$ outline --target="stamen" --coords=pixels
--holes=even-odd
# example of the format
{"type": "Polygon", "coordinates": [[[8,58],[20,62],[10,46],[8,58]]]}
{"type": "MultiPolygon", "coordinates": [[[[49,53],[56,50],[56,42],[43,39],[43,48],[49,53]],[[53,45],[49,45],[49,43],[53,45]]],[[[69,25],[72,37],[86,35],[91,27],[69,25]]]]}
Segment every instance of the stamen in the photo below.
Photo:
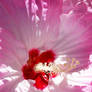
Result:
{"type": "Polygon", "coordinates": [[[63,72],[68,72],[72,70],[73,69],[74,69],[80,64],[79,61],[74,58],[70,59],[68,57],[68,62],[64,64],[64,68],[63,72]],[[69,60],[70,60],[70,61],[69,62],[69,60]]]}
{"type": "Polygon", "coordinates": [[[72,59],[68,57],[65,61],[67,62],[63,64],[56,64],[54,63],[55,57],[55,53],[54,55],[53,51],[49,50],[41,53],[41,55],[38,49],[31,49],[33,50],[29,51],[29,58],[27,62],[22,68],[24,79],[28,80],[27,79],[35,80],[36,83],[33,85],[37,88],[42,89],[46,87],[48,85],[49,77],[51,78],[56,77],[57,74],[63,72],[68,72],[77,67],[77,65],[81,64],[79,62],[79,61],[74,58],[72,58],[72,59]]]}
{"type": "Polygon", "coordinates": [[[42,64],[44,63],[41,63],[37,64],[34,69],[36,72],[45,71],[46,72],[50,71],[50,74],[52,72],[57,73],[64,72],[68,72],[77,67],[77,65],[79,65],[80,64],[78,60],[77,59],[77,62],[75,58],[72,58],[72,63],[68,64],[70,63],[66,63],[64,64],[64,68],[65,68],[67,69],[62,69],[61,66],[63,65],[59,64],[57,65],[54,63],[49,63],[47,66],[47,63],[42,64]]]}

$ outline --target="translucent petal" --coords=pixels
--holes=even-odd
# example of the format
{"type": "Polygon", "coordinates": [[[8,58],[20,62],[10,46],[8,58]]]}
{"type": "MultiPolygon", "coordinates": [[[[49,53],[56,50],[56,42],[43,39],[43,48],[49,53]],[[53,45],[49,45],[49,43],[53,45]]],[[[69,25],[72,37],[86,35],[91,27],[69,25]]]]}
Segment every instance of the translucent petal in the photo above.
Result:
{"type": "Polygon", "coordinates": [[[21,1],[13,0],[9,0],[9,2],[4,0],[1,0],[0,3],[1,6],[0,11],[1,12],[0,15],[1,20],[0,22],[0,26],[6,29],[7,29],[13,33],[20,42],[21,40],[28,51],[31,48],[36,47],[40,48],[44,47],[44,44],[46,44],[51,41],[56,39],[54,38],[58,35],[59,31],[58,29],[59,25],[60,21],[60,17],[62,6],[62,0],[56,0],[53,2],[50,0],[44,1],[44,0],[41,2],[40,0],[34,1],[36,0],[31,1],[33,0],[27,0],[23,1],[19,0],[21,1]],[[39,18],[39,22],[37,23],[34,22],[36,21],[32,21],[32,18],[33,16],[37,16],[39,18]],[[46,9],[48,10],[46,14],[46,20],[43,19],[43,10],[46,9]],[[34,8],[34,12],[32,9],[33,9],[32,6],[32,4],[34,8]],[[48,37],[49,39],[49,40],[47,39],[48,37]],[[58,3],[58,7],[57,5],[58,3]],[[17,13],[17,17],[16,15],[17,13]],[[58,25],[56,25],[57,23],[58,25]],[[26,36],[25,34],[26,32],[26,36]],[[12,21],[9,21],[10,20],[12,21]],[[52,21],[49,21],[50,20],[52,21]]]}
{"type": "Polygon", "coordinates": [[[88,69],[82,70],[79,72],[75,72],[71,74],[70,73],[67,77],[68,86],[69,85],[73,87],[74,87],[76,86],[81,87],[82,91],[83,92],[91,92],[92,90],[92,64],[90,64],[88,69]]]}
{"type": "MultiPolygon", "coordinates": [[[[86,0],[86,3],[82,0],[70,0],[67,5],[68,0],[64,0],[63,8],[63,13],[67,13],[61,15],[62,11],[62,0],[53,0],[55,1],[49,0],[1,0],[0,3],[0,27],[2,27],[6,29],[7,30],[0,29],[0,65],[2,66],[3,64],[16,70],[21,71],[21,68],[23,64],[27,61],[28,57],[28,51],[32,48],[38,48],[43,51],[43,50],[52,49],[54,50],[57,56],[56,57],[60,55],[64,55],[69,58],[74,58],[80,62],[80,65],[75,69],[71,71],[78,71],[82,69],[87,68],[90,63],[89,60],[89,55],[91,54],[92,50],[92,31],[91,33],[92,27],[92,13],[88,11],[88,7],[87,6],[91,7],[91,2],[90,0],[86,0]],[[61,21],[60,18],[60,14],[61,16],[61,21]],[[66,6],[64,6],[65,3],[66,6]]],[[[62,79],[58,86],[50,80],[50,85],[52,86],[48,86],[43,92],[82,92],[87,88],[91,87],[91,84],[88,84],[92,81],[90,73],[90,71],[88,75],[89,68],[88,70],[82,70],[78,76],[76,74],[71,74],[71,76],[75,79],[71,81],[74,82],[77,80],[75,84],[78,86],[74,86],[68,85],[66,75],[64,80],[62,79]],[[85,84],[90,85],[88,86],[83,85],[81,86],[85,86],[85,89],[79,86],[80,78],[77,78],[80,77],[84,80],[81,80],[83,84],[85,84]],[[85,79],[84,73],[85,74],[87,74],[87,78],[85,79]]],[[[18,88],[19,83],[21,83],[23,79],[19,77],[19,79],[17,80],[13,78],[12,82],[11,80],[12,74],[6,71],[6,68],[2,70],[1,68],[0,77],[0,92],[7,92],[7,90],[10,92],[14,92],[17,85],[18,88]]],[[[27,81],[28,85],[26,85],[26,86],[29,90],[26,91],[32,92],[36,91],[39,92],[41,91],[36,89],[31,85],[29,89],[29,81],[27,81]]],[[[22,87],[19,87],[19,92],[22,92],[22,87]]],[[[21,76],[21,72],[19,72],[19,76],[21,76]]],[[[17,74],[15,73],[14,77],[17,74]]]]}
{"type": "Polygon", "coordinates": [[[79,72],[75,72],[67,76],[68,82],[69,85],[76,86],[89,86],[92,81],[92,73],[91,75],[92,69],[92,65],[90,65],[88,69],[82,70],[79,72]]]}
{"type": "Polygon", "coordinates": [[[21,77],[20,79],[20,74],[18,73],[19,72],[13,69],[9,66],[7,66],[3,64],[4,65],[0,65],[0,92],[5,92],[9,91],[10,92],[14,92],[16,86],[19,82],[19,81],[23,79],[21,77]]]}
{"type": "Polygon", "coordinates": [[[59,40],[57,40],[57,42],[52,46],[53,50],[54,48],[57,54],[58,53],[60,55],[67,55],[67,57],[72,58],[74,58],[80,62],[80,64],[78,68],[77,69],[77,70],[82,68],[86,68],[88,66],[89,62],[89,55],[91,54],[92,48],[92,35],[91,37],[92,33],[91,31],[92,27],[92,22],[91,24],[92,20],[91,22],[92,18],[92,15],[90,14],[88,14],[84,16],[79,17],[72,13],[73,14],[67,15],[62,15],[61,18],[61,32],[59,40]],[[84,21],[86,22],[81,22],[84,21]]]}
{"type": "Polygon", "coordinates": [[[15,88],[20,81],[22,79],[18,78],[20,79],[16,78],[18,79],[13,79],[13,77],[9,78],[4,80],[4,85],[1,85],[0,88],[0,92],[7,92],[7,91],[11,92],[15,92],[15,88]],[[10,79],[12,80],[9,80],[10,79]]]}
{"type": "Polygon", "coordinates": [[[20,70],[20,69],[24,63],[25,63],[27,58],[27,54],[26,50],[23,45],[19,42],[17,42],[17,41],[13,36],[13,35],[6,30],[2,29],[0,31],[1,31],[0,36],[0,40],[1,38],[2,42],[0,42],[0,46],[3,48],[0,50],[0,64],[5,64],[9,66],[10,66],[16,70],[20,70]]]}
{"type": "MultiPolygon", "coordinates": [[[[64,79],[61,84],[57,85],[59,86],[53,84],[54,89],[53,89],[48,92],[62,92],[60,91],[65,92],[82,92],[81,87],[75,86],[76,87],[72,87],[67,84],[67,80],[65,79],[64,79]]],[[[50,88],[50,87],[49,86],[49,88],[50,88]]]]}

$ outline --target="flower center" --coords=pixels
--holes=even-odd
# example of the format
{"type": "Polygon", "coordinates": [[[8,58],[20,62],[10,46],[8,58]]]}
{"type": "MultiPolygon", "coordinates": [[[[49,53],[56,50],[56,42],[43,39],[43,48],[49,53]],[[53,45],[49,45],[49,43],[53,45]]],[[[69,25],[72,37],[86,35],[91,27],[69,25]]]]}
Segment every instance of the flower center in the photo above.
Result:
{"type": "MultiPolygon", "coordinates": [[[[40,52],[38,49],[33,49],[29,51],[29,60],[28,58],[27,62],[22,68],[23,75],[24,79],[28,80],[29,79],[34,80],[35,82],[34,86],[39,89],[43,89],[48,85],[49,79],[56,77],[58,73],[63,72],[68,72],[75,68],[76,68],[76,67],[79,63],[79,61],[74,58],[70,59],[71,58],[67,59],[66,57],[66,62],[68,63],[62,64],[64,65],[60,64],[57,65],[53,62],[57,59],[55,59],[55,54],[52,50],[48,50],[41,53],[40,52]]],[[[60,61],[61,63],[61,60],[60,61]]]]}
{"type": "Polygon", "coordinates": [[[22,68],[23,75],[24,79],[29,80],[27,79],[35,80],[35,82],[34,86],[39,89],[41,89],[45,88],[48,84],[49,78],[51,75],[53,77],[57,74],[53,73],[53,68],[52,68],[54,60],[55,60],[55,55],[53,51],[52,50],[48,50],[44,52],[40,53],[41,52],[37,49],[33,49],[29,51],[29,58],[27,62],[22,68]]]}

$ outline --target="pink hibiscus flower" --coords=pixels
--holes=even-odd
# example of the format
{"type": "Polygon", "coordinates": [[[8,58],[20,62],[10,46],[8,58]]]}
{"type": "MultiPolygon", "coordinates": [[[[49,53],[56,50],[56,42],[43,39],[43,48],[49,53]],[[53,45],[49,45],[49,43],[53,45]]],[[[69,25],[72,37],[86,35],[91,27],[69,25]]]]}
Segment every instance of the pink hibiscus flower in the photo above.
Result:
{"type": "Polygon", "coordinates": [[[92,62],[91,56],[92,50],[92,4],[91,0],[36,0],[0,0],[0,92],[62,92],[92,92],[92,66],[91,62],[92,62]]]}

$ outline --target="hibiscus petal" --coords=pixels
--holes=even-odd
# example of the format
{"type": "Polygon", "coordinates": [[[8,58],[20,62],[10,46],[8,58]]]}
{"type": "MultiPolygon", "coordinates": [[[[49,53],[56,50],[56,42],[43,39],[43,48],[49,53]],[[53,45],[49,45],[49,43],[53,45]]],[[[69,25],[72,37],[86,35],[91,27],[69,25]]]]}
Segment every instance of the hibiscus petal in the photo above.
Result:
{"type": "Polygon", "coordinates": [[[79,72],[75,72],[71,74],[70,73],[67,77],[68,86],[69,85],[73,87],[77,87],[75,86],[81,87],[82,91],[83,92],[91,92],[92,90],[92,72],[91,74],[92,70],[92,64],[88,66],[90,67],[89,68],[84,70],[82,70],[79,72]]]}
{"type": "Polygon", "coordinates": [[[62,0],[55,0],[53,3],[51,0],[47,1],[42,0],[44,1],[36,0],[38,1],[32,0],[34,1],[28,0],[24,1],[26,2],[20,0],[20,1],[11,0],[8,2],[7,2],[3,0],[0,1],[1,7],[0,9],[1,13],[0,12],[1,21],[0,23],[1,27],[2,27],[9,30],[9,31],[13,32],[16,37],[16,39],[20,40],[21,41],[22,41],[26,48],[28,50],[34,47],[36,48],[36,47],[40,48],[45,46],[43,45],[46,44],[52,40],[54,40],[56,36],[57,36],[59,32],[58,28],[60,21],[60,17],[59,17],[61,13],[62,5],[62,0]],[[32,22],[32,17],[35,15],[38,16],[40,20],[36,25],[34,22],[33,20],[32,22]],[[46,20],[43,20],[43,16],[42,14],[44,9],[47,9],[48,10],[46,14],[46,20]],[[33,11],[32,4],[34,8],[38,8],[38,10],[34,10],[34,13],[33,11]],[[29,13],[29,18],[28,15],[28,11],[29,13]],[[48,37],[49,39],[49,40],[47,39],[48,37]],[[26,36],[25,34],[26,31],[26,36]],[[58,7],[57,5],[58,3],[58,7]],[[17,13],[17,17],[16,15],[17,13]],[[49,21],[50,20],[52,21],[49,21]]]}
{"type": "Polygon", "coordinates": [[[18,69],[19,71],[21,66],[22,69],[22,65],[26,62],[27,58],[26,50],[25,50],[24,46],[20,43],[16,41],[12,35],[13,34],[11,34],[7,31],[3,29],[0,29],[1,33],[0,32],[0,37],[1,41],[0,45],[2,48],[0,51],[0,64],[5,64],[9,66],[10,66],[16,70],[18,69]]]}
{"type": "Polygon", "coordinates": [[[14,80],[12,77],[11,80],[9,80],[10,78],[9,78],[5,80],[4,81],[4,85],[1,85],[0,87],[0,91],[3,92],[7,92],[7,91],[11,92],[15,92],[15,89],[17,85],[21,80],[21,78],[15,78],[14,80]]]}
{"type": "Polygon", "coordinates": [[[67,77],[69,86],[70,85],[75,86],[89,86],[92,81],[92,73],[91,75],[92,69],[92,64],[91,64],[88,69],[82,70],[79,72],[75,72],[71,74],[70,73],[67,77]]]}
{"type": "Polygon", "coordinates": [[[80,18],[76,17],[76,15],[72,14],[68,16],[66,15],[61,16],[61,27],[62,25],[60,39],[56,42],[53,48],[57,51],[55,52],[62,55],[67,55],[67,57],[72,58],[74,58],[80,62],[80,66],[77,69],[77,70],[82,68],[86,68],[88,66],[89,60],[89,55],[91,54],[92,48],[92,44],[91,39],[92,41],[92,35],[91,37],[92,33],[91,31],[92,25],[92,15],[90,14],[88,14],[84,16],[78,17],[80,18]],[[84,21],[87,17],[87,23],[86,22],[83,24],[84,23],[80,21],[84,21]],[[88,22],[90,24],[87,24],[88,22]],[[85,26],[83,25],[86,24],[85,26]]]}
{"type": "Polygon", "coordinates": [[[51,89],[51,91],[49,86],[48,90],[49,88],[50,92],[62,92],[60,91],[65,92],[83,92],[81,88],[81,87],[76,86],[74,87],[68,85],[67,83],[67,79],[64,79],[61,84],[57,85],[59,86],[53,84],[54,89],[51,89]]]}
{"type": "Polygon", "coordinates": [[[80,13],[85,13],[86,12],[88,7],[86,6],[89,4],[86,4],[86,1],[80,0],[65,0],[63,4],[63,13],[67,14],[73,10],[75,11],[73,12],[80,13]]]}
{"type": "MultiPolygon", "coordinates": [[[[1,18],[0,26],[1,26],[6,29],[7,29],[11,32],[8,36],[8,32],[5,31],[4,33],[5,34],[0,36],[1,41],[0,53],[0,64],[3,64],[9,65],[13,68],[19,70],[20,68],[26,61],[27,56],[26,51],[28,52],[31,48],[35,48],[46,49],[52,48],[56,53],[58,55],[65,55],[69,57],[70,58],[74,58],[79,61],[80,61],[80,65],[76,71],[77,71],[80,69],[86,68],[90,62],[88,61],[90,52],[91,52],[92,42],[91,43],[92,38],[91,34],[92,34],[91,30],[92,28],[92,14],[91,14],[87,12],[87,8],[85,3],[81,3],[80,5],[76,5],[76,4],[78,0],[72,0],[74,6],[74,10],[65,16],[62,15],[61,18],[61,25],[60,32],[62,33],[59,33],[60,19],[61,10],[62,0],[56,0],[52,2],[52,0],[43,0],[45,1],[39,0],[35,1],[35,0],[25,0],[26,1],[18,0],[12,0],[4,1],[6,0],[1,0],[0,3],[1,8],[0,9],[0,20],[1,18]],[[45,6],[45,12],[42,16],[43,6],[45,6]],[[22,46],[20,42],[20,40],[22,42],[22,46]],[[24,60],[20,60],[21,57],[24,60]],[[33,6],[32,8],[32,4],[34,4],[33,6]],[[39,8],[38,9],[38,10],[35,9],[39,8]],[[18,14],[18,16],[15,15],[18,14]],[[19,43],[17,42],[18,40],[19,42],[19,43]],[[79,11],[82,10],[84,11],[79,11]],[[47,15],[44,14],[46,13],[47,15]],[[43,19],[46,18],[48,19],[43,19]],[[59,40],[57,39],[60,38],[59,40]],[[16,39],[17,41],[14,40],[16,39]],[[14,43],[12,42],[15,41],[14,43]],[[23,54],[25,53],[26,55],[23,54]],[[9,62],[4,62],[7,61],[9,62]],[[48,8],[48,12],[47,10],[48,8]],[[12,41],[11,39],[12,37],[12,41]],[[24,47],[25,45],[25,49],[24,47]],[[16,61],[16,65],[15,63],[16,61]]],[[[55,88],[54,92],[55,91],[60,92],[61,90],[61,88],[63,92],[80,92],[83,90],[79,87],[74,87],[70,88],[65,81],[64,83],[63,81],[62,85],[56,86],[57,85],[53,85],[55,88]]],[[[12,89],[11,88],[9,88],[7,89],[11,92],[15,92],[10,90],[12,89]]],[[[5,89],[1,89],[1,91],[6,92],[6,90],[5,89]]],[[[11,87],[12,83],[10,83],[10,87],[11,87]]],[[[6,77],[2,75],[4,74],[0,74],[4,77],[6,77]]],[[[31,86],[30,89],[32,88],[31,86]]]]}
{"type": "Polygon", "coordinates": [[[10,67],[3,64],[4,65],[0,65],[0,92],[8,92],[6,91],[14,92],[14,88],[16,85],[22,78],[20,78],[18,72],[14,70],[10,67]]]}

